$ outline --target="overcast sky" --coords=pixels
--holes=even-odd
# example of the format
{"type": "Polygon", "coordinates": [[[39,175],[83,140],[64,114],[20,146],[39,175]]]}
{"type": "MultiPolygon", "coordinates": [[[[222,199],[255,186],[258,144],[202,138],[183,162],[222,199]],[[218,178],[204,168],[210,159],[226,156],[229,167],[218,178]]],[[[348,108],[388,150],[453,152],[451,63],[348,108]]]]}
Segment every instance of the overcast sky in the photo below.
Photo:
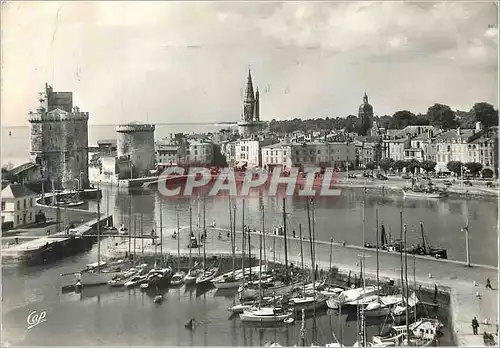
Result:
{"type": "Polygon", "coordinates": [[[486,101],[498,107],[498,10],[495,3],[412,3],[408,2],[358,3],[293,2],[287,3],[225,2],[127,2],[38,2],[3,3],[2,20],[2,87],[1,112],[4,126],[27,125],[27,112],[37,107],[37,94],[47,81],[57,91],[72,91],[75,105],[90,113],[90,124],[109,124],[132,121],[169,122],[237,121],[241,113],[242,90],[245,86],[248,67],[252,69],[255,84],[261,91],[261,116],[262,120],[345,116],[356,113],[366,89],[376,115],[390,114],[402,109],[423,113],[435,102],[446,103],[454,109],[469,110],[475,101],[486,101]]]}

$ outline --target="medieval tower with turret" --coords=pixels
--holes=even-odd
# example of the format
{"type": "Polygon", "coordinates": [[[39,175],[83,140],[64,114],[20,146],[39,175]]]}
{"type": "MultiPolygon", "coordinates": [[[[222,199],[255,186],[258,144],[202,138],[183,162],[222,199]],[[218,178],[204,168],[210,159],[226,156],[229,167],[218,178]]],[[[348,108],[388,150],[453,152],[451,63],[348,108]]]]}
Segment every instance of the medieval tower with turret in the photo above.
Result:
{"type": "Polygon", "coordinates": [[[51,86],[46,84],[44,92],[39,93],[39,105],[35,113],[30,110],[28,119],[30,124],[30,154],[33,161],[41,165],[43,177],[53,183],[56,189],[65,189],[70,190],[89,187],[88,172],[88,125],[89,113],[80,111],[79,106],[73,106],[73,99],[72,92],[54,92],[51,86]]]}

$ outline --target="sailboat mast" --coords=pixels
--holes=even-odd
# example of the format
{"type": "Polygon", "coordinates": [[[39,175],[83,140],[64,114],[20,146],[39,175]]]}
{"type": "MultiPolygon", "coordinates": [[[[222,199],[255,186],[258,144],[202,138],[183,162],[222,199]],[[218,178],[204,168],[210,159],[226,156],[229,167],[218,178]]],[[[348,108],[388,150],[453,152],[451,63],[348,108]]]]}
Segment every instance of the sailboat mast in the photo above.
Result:
{"type": "Polygon", "coordinates": [[[142,239],[143,235],[143,214],[141,211],[140,219],[139,234],[141,238],[142,252],[143,254],[143,237],[142,239]]]}
{"type": "Polygon", "coordinates": [[[400,234],[400,241],[399,245],[400,251],[400,260],[401,270],[400,274],[401,280],[401,293],[403,303],[404,301],[404,286],[403,267],[403,214],[401,210],[400,212],[400,229],[401,227],[400,234]]]}
{"type": "Polygon", "coordinates": [[[408,294],[408,271],[407,258],[408,260],[407,253],[407,228],[405,224],[404,229],[404,243],[405,249],[404,253],[405,257],[405,279],[406,307],[406,319],[407,335],[407,339],[409,343],[409,337],[410,333],[409,328],[409,306],[408,299],[409,301],[408,294]]]}
{"type": "Polygon", "coordinates": [[[243,274],[242,281],[243,293],[244,295],[245,275],[245,229],[244,212],[244,208],[245,202],[243,199],[242,204],[242,276],[243,274]]]}
{"type": "Polygon", "coordinates": [[[378,213],[378,209],[376,209],[376,256],[376,263],[377,271],[376,275],[377,285],[377,298],[379,302],[380,300],[379,281],[379,226],[378,213]]]}
{"type": "Polygon", "coordinates": [[[251,280],[252,276],[252,266],[251,249],[251,235],[249,230],[247,234],[248,244],[248,251],[249,269],[249,277],[251,280]]]}
{"type": "MultiPolygon", "coordinates": [[[[364,265],[365,261],[366,229],[365,204],[366,194],[365,190],[365,196],[362,203],[363,205],[362,211],[363,219],[362,217],[363,233],[363,244],[361,266],[361,271],[363,291],[363,297],[366,298],[365,286],[366,286],[365,282],[364,265]]],[[[362,336],[362,345],[366,347],[366,340],[367,342],[366,333],[365,322],[364,305],[361,305],[361,314],[362,336]]]]}
{"type": "Polygon", "coordinates": [[[300,245],[301,263],[301,269],[304,270],[304,263],[303,246],[302,228],[301,224],[299,224],[299,231],[300,245]]]}
{"type": "MultiPolygon", "coordinates": [[[[261,286],[262,272],[262,232],[263,234],[262,230],[259,236],[260,242],[260,246],[259,265],[259,303],[258,308],[260,309],[261,304],[262,300],[262,290],[261,286]]],[[[264,210],[263,212],[263,219],[264,217],[264,210]]]]}
{"type": "Polygon", "coordinates": [[[232,212],[231,199],[229,195],[228,197],[229,211],[229,221],[230,233],[230,237],[232,256],[232,276],[234,282],[235,274],[235,252],[233,236],[233,223],[232,212]]]}
{"type": "MultiPolygon", "coordinates": [[[[160,197],[160,254],[162,262],[163,264],[163,232],[163,211],[162,206],[163,208],[162,202],[160,197]]],[[[141,215],[141,224],[142,222],[142,213],[141,215]]]]}
{"type": "MultiPolygon", "coordinates": [[[[97,271],[100,272],[100,224],[100,186],[98,183],[97,190],[97,198],[98,196],[97,203],[97,261],[97,271]]],[[[59,209],[59,204],[58,207],[59,209]]]]}
{"type": "MultiPolygon", "coordinates": [[[[307,214],[309,231],[310,241],[311,262],[312,270],[313,295],[315,296],[315,272],[314,256],[313,245],[313,234],[311,226],[311,220],[309,203],[309,199],[308,198],[306,207],[307,209],[307,214]]],[[[314,344],[316,339],[315,334],[315,319],[313,322],[313,342],[314,344]]],[[[315,308],[315,302],[312,307],[315,308]]],[[[315,315],[315,311],[313,314],[315,315]]]]}
{"type": "Polygon", "coordinates": [[[178,257],[177,261],[178,265],[178,269],[177,272],[180,272],[180,224],[179,217],[179,213],[177,210],[177,247],[178,257]]]}
{"type": "Polygon", "coordinates": [[[191,243],[193,234],[192,227],[192,208],[190,205],[189,210],[189,245],[189,254],[188,269],[189,267],[188,273],[192,272],[191,271],[192,257],[192,252],[191,243]]]}
{"type": "Polygon", "coordinates": [[[132,197],[133,196],[129,195],[129,218],[128,237],[128,256],[130,259],[131,251],[131,241],[132,223],[132,197]]]}
{"type": "Polygon", "coordinates": [[[206,206],[205,195],[203,197],[203,265],[205,271],[206,269],[206,208],[205,210],[206,206]]]}
{"type": "MultiPolygon", "coordinates": [[[[265,213],[263,208],[262,211],[262,229],[260,239],[260,251],[259,255],[260,259],[259,264],[259,283],[262,276],[262,261],[263,243],[263,238],[265,223],[265,213]]],[[[260,289],[259,292],[260,294],[260,289]]]]}
{"type": "MultiPolygon", "coordinates": [[[[416,268],[416,257],[414,253],[413,256],[413,271],[414,293],[416,297],[416,276],[415,272],[416,268]]],[[[417,313],[416,308],[415,306],[414,313],[414,317],[415,323],[417,320],[417,313]]]]}
{"type": "Polygon", "coordinates": [[[286,218],[286,205],[285,207],[286,201],[284,197],[283,200],[283,224],[284,242],[285,262],[286,279],[288,279],[289,274],[288,269],[288,262],[287,247],[286,218]]]}
{"type": "Polygon", "coordinates": [[[134,238],[133,255],[133,259],[136,260],[136,245],[137,227],[137,218],[134,214],[134,238]]]}

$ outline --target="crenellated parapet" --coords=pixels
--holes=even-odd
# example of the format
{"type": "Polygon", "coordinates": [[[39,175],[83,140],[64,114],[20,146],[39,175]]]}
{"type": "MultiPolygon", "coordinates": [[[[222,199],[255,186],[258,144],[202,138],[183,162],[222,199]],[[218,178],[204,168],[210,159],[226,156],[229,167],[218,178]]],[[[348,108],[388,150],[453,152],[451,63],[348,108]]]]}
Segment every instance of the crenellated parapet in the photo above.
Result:
{"type": "Polygon", "coordinates": [[[116,132],[122,133],[139,132],[154,132],[155,130],[155,125],[149,124],[133,123],[129,123],[131,124],[119,125],[116,128],[116,132]]]}
{"type": "Polygon", "coordinates": [[[72,112],[67,112],[63,110],[59,109],[54,110],[49,112],[45,112],[44,108],[38,110],[35,112],[30,111],[28,114],[28,121],[31,123],[54,122],[67,122],[84,121],[88,121],[89,117],[89,112],[81,112],[76,106],[72,112]]]}

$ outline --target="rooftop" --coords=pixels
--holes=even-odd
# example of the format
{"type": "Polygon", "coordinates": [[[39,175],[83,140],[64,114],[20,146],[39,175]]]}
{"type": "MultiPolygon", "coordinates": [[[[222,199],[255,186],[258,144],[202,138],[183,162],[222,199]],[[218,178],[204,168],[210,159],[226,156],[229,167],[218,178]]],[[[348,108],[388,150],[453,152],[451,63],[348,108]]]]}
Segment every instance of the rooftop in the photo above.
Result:
{"type": "Polygon", "coordinates": [[[2,199],[11,198],[19,198],[29,196],[35,196],[36,194],[23,185],[21,184],[10,184],[10,185],[6,187],[1,191],[1,195],[2,199]]]}

